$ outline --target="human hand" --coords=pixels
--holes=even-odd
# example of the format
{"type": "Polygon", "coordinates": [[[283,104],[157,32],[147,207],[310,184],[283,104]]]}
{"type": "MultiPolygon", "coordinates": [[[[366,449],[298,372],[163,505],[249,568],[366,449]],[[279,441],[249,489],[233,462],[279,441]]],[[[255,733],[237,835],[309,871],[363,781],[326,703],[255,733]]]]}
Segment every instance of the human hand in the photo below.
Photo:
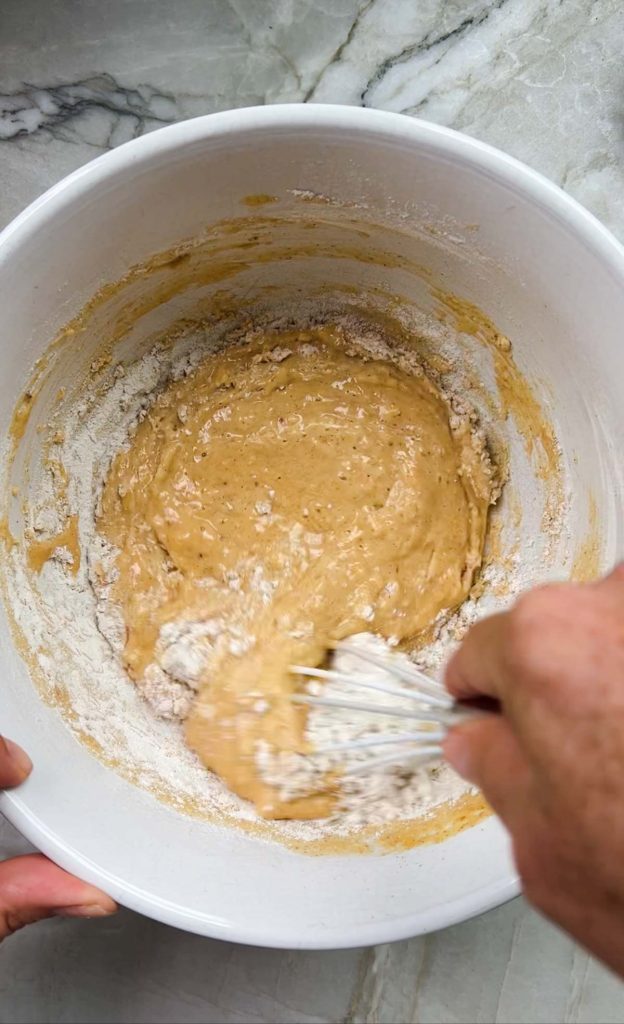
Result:
{"type": "MultiPolygon", "coordinates": [[[[112,914],[117,908],[113,900],[98,889],[73,877],[39,853],[17,857],[0,863],[0,941],[24,925],[55,915],[74,917],[97,917],[112,914]]],[[[9,740],[0,737],[0,788],[15,787],[26,779],[32,769],[32,763],[23,750],[9,740]]]]}
{"type": "Polygon", "coordinates": [[[452,730],[445,744],[445,756],[462,775],[480,787],[511,833],[515,858],[526,896],[532,903],[618,972],[624,975],[624,565],[598,583],[543,586],[524,595],[511,610],[476,623],[450,661],[446,673],[447,688],[460,700],[486,695],[500,700],[502,714],[476,719],[452,730]]]}

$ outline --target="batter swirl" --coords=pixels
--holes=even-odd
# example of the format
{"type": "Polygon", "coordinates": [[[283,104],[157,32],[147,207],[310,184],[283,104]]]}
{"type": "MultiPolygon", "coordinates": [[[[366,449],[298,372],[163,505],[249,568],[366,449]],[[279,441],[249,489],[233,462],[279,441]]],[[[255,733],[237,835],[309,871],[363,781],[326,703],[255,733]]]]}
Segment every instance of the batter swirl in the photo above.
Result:
{"type": "Polygon", "coordinates": [[[459,414],[427,374],[404,371],[393,361],[368,356],[351,343],[340,327],[325,326],[302,331],[261,333],[251,342],[208,356],[192,374],[169,384],[157,397],[124,451],[115,456],[103,492],[97,529],[115,547],[118,576],[114,591],[126,624],[125,667],[134,680],[150,679],[172,656],[171,636],[193,635],[199,657],[178,669],[198,692],[185,722],[186,740],[206,765],[267,818],[312,818],[327,815],[333,807],[335,780],[326,779],[322,791],[287,801],[258,772],[255,755],[260,741],[277,751],[306,753],[305,712],[287,699],[297,684],[288,667],[293,663],[319,665],[333,641],[364,630],[401,641],[425,639],[441,614],[450,614],[467,596],[482,560],[489,506],[498,494],[496,474],[467,414],[459,414]]]}

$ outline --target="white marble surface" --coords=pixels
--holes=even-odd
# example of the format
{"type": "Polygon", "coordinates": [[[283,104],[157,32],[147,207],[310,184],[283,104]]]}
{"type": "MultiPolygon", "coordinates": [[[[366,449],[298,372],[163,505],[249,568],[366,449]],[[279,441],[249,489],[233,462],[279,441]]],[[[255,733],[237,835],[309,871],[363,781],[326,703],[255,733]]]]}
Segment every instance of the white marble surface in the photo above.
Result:
{"type": "MultiPolygon", "coordinates": [[[[456,127],[507,150],[559,182],[624,239],[624,11],[620,0],[0,0],[0,226],[64,174],[109,148],[170,121],[228,107],[279,101],[346,102],[405,112],[456,127]]],[[[216,943],[171,930],[127,912],[104,922],[51,921],[19,933],[0,949],[0,1024],[7,1022],[396,1022],[624,1022],[624,986],[519,900],[479,919],[435,935],[370,950],[316,953],[262,951],[216,943]]],[[[9,826],[0,824],[0,854],[8,855],[26,847],[9,826]]]]}

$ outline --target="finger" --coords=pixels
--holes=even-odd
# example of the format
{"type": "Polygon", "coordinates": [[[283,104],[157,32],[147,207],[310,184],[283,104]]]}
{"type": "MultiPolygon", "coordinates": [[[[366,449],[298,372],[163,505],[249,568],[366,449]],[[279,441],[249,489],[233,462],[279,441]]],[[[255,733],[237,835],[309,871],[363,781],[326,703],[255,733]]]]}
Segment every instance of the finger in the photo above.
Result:
{"type": "Polygon", "coordinates": [[[32,762],[26,753],[13,741],[0,737],[0,789],[16,786],[23,782],[32,770],[32,762]]]}
{"type": "Polygon", "coordinates": [[[458,773],[480,788],[494,810],[510,828],[521,815],[529,797],[531,778],[530,768],[514,734],[505,719],[499,715],[484,715],[483,717],[457,727],[450,732],[443,745],[445,757],[458,773]]]}
{"type": "Polygon", "coordinates": [[[624,584],[624,562],[621,562],[613,568],[611,572],[606,575],[603,580],[598,581],[598,583],[605,582],[615,582],[620,584],[624,584]]]}
{"type": "Polygon", "coordinates": [[[83,882],[69,874],[40,854],[31,854],[0,863],[0,940],[25,925],[54,915],[84,917],[101,917],[114,913],[117,908],[113,900],[94,886],[83,882]]]}
{"type": "Polygon", "coordinates": [[[446,667],[444,681],[447,688],[456,699],[469,699],[485,696],[499,699],[503,699],[504,674],[502,670],[502,654],[504,647],[507,622],[507,613],[498,613],[482,620],[471,627],[457,651],[453,654],[446,667]]]}
{"type": "Polygon", "coordinates": [[[624,589],[624,561],[614,567],[608,574],[601,578],[594,580],[586,585],[587,589],[596,590],[613,594],[614,595],[621,595],[624,589]]]}

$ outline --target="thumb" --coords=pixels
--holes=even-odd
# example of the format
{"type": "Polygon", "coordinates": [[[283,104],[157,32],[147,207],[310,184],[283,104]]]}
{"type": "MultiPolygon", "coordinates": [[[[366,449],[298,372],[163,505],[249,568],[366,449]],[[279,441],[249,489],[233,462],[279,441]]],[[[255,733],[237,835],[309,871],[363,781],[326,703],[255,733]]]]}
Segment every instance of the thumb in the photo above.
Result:
{"type": "Polygon", "coordinates": [[[0,736],[0,788],[7,788],[18,785],[23,782],[32,770],[32,763],[26,753],[14,742],[0,736]]]}
{"type": "Polygon", "coordinates": [[[528,763],[509,724],[500,714],[486,714],[451,730],[443,745],[445,757],[458,773],[479,787],[494,810],[510,828],[523,812],[529,797],[531,782],[531,775],[528,763]]]}
{"type": "Polygon", "coordinates": [[[95,887],[72,876],[40,854],[32,854],[11,859],[0,864],[0,940],[27,924],[55,915],[82,917],[101,917],[114,913],[117,908],[113,900],[95,887]]]}

